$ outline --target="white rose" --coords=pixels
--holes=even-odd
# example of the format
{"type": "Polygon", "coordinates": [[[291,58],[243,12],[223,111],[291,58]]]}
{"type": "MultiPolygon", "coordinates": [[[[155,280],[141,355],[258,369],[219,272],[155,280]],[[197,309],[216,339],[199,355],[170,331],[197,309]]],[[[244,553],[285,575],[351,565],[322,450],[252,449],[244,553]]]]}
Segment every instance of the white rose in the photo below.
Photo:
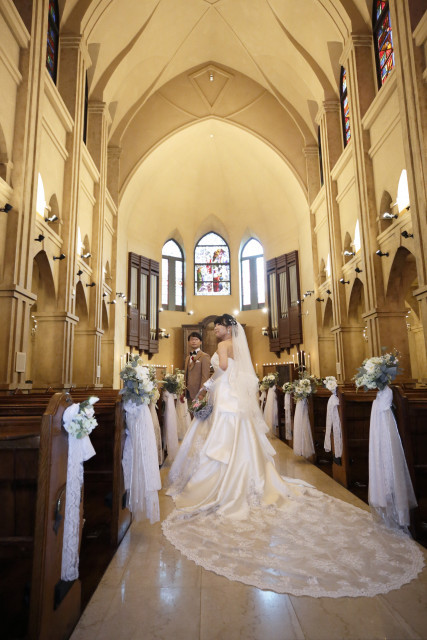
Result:
{"type": "Polygon", "coordinates": [[[78,403],[75,403],[65,409],[63,416],[63,422],[65,429],[71,423],[78,414],[79,412],[80,407],[78,403]]]}

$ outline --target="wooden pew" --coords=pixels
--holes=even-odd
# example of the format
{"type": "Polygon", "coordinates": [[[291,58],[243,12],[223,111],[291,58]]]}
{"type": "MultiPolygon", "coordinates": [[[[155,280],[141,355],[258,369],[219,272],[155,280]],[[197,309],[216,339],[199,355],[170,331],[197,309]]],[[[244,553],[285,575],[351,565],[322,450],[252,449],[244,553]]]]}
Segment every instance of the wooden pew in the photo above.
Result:
{"type": "MultiPolygon", "coordinates": [[[[5,515],[0,543],[1,560],[6,570],[1,572],[2,579],[6,580],[7,592],[3,594],[2,601],[12,607],[12,619],[2,618],[2,628],[8,632],[24,634],[26,630],[26,619],[19,630],[15,628],[13,604],[16,596],[12,591],[12,586],[15,582],[22,591],[31,582],[31,588],[27,594],[29,598],[29,612],[28,637],[32,640],[62,640],[69,637],[80,615],[80,602],[81,592],[80,579],[67,584],[61,581],[63,521],[67,473],[68,435],[62,427],[62,414],[71,401],[65,394],[57,393],[50,399],[41,419],[37,415],[31,424],[28,419],[17,434],[13,425],[8,428],[4,419],[0,422],[0,454],[2,462],[10,462],[5,467],[2,463],[2,489],[9,497],[2,505],[5,515]],[[35,505],[35,510],[30,508],[31,504],[35,505]],[[24,494],[19,490],[24,486],[24,494]]],[[[81,511],[81,529],[83,520],[81,511]]],[[[24,611],[24,619],[28,616],[24,611]]]]}

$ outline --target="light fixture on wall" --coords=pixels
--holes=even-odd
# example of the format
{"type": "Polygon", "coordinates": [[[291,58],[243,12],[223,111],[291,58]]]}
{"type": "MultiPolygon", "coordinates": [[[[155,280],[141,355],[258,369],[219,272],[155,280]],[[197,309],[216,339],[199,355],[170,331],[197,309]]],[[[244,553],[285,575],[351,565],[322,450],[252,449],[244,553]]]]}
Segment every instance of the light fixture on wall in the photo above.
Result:
{"type": "Polygon", "coordinates": [[[268,313],[268,306],[267,308],[266,306],[262,308],[261,311],[264,313],[268,313]]]}
{"type": "Polygon", "coordinates": [[[389,220],[393,219],[397,219],[398,217],[398,215],[396,214],[392,214],[389,212],[384,212],[382,216],[384,220],[385,219],[389,220]]]}
{"type": "Polygon", "coordinates": [[[212,82],[214,81],[214,75],[212,71],[210,71],[209,76],[209,81],[212,82]]]}
{"type": "Polygon", "coordinates": [[[326,290],[326,294],[331,295],[332,292],[328,289],[326,290]]]}
{"type": "Polygon", "coordinates": [[[80,257],[85,259],[90,258],[92,254],[89,252],[87,252],[83,254],[82,253],[80,257]]]}
{"type": "Polygon", "coordinates": [[[193,312],[195,311],[191,310],[187,312],[188,315],[192,315],[195,313],[193,312]]]}
{"type": "Polygon", "coordinates": [[[376,253],[379,257],[387,257],[389,256],[389,252],[382,252],[381,250],[377,250],[376,253]]]}
{"type": "Polygon", "coordinates": [[[8,203],[7,203],[3,206],[5,207],[0,208],[0,212],[4,212],[7,213],[14,208],[13,207],[13,206],[8,203]]]}
{"type": "Polygon", "coordinates": [[[113,301],[108,301],[107,304],[111,304],[114,305],[116,304],[116,300],[111,300],[113,301]]]}
{"type": "Polygon", "coordinates": [[[343,278],[342,278],[338,281],[342,284],[350,284],[350,281],[347,281],[343,278]]]}
{"type": "Polygon", "coordinates": [[[37,238],[33,239],[38,242],[42,242],[45,238],[45,236],[43,234],[39,234],[37,238]]]}
{"type": "Polygon", "coordinates": [[[52,216],[44,218],[45,222],[51,223],[52,222],[56,222],[54,221],[58,220],[58,216],[54,214],[52,216]]]}
{"type": "Polygon", "coordinates": [[[160,328],[159,329],[159,338],[162,339],[166,339],[170,338],[170,334],[168,333],[167,333],[166,329],[160,328]]]}
{"type": "Polygon", "coordinates": [[[261,330],[261,332],[263,336],[267,336],[269,335],[268,328],[269,327],[263,327],[261,330]]]}
{"type": "Polygon", "coordinates": [[[87,284],[84,286],[88,287],[92,287],[96,286],[96,283],[94,282],[89,283],[91,284],[87,284]]]}
{"type": "Polygon", "coordinates": [[[105,291],[102,295],[103,298],[107,296],[108,295],[105,291]]]}
{"type": "Polygon", "coordinates": [[[352,251],[345,250],[343,253],[343,255],[347,257],[354,256],[356,255],[355,252],[350,252],[352,251]]]}
{"type": "Polygon", "coordinates": [[[308,290],[304,293],[304,297],[307,297],[312,295],[313,293],[314,295],[314,290],[308,290]]]}
{"type": "Polygon", "coordinates": [[[53,256],[53,260],[59,260],[61,261],[66,258],[66,255],[62,253],[61,252],[60,256],[53,256]]]}
{"type": "Polygon", "coordinates": [[[125,298],[125,294],[122,292],[116,292],[116,297],[121,298],[125,298]]]}
{"type": "Polygon", "coordinates": [[[80,277],[83,273],[83,272],[80,268],[77,273],[78,274],[76,275],[80,277]]]}
{"type": "Polygon", "coordinates": [[[317,296],[316,301],[321,302],[325,301],[324,300],[323,298],[318,297],[317,296]]]}
{"type": "Polygon", "coordinates": [[[411,233],[407,233],[409,232],[405,230],[401,232],[401,236],[405,238],[405,239],[412,238],[415,236],[411,233]]]}
{"type": "Polygon", "coordinates": [[[360,273],[364,270],[362,270],[358,267],[356,267],[355,270],[356,273],[360,273]]]}

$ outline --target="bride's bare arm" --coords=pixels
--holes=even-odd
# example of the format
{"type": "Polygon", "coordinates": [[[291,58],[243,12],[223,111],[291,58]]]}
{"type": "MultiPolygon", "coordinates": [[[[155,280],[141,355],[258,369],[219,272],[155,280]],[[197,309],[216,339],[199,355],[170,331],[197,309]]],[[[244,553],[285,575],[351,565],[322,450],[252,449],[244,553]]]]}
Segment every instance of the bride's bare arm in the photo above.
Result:
{"type": "Polygon", "coordinates": [[[219,359],[219,367],[224,371],[227,369],[228,365],[228,351],[229,351],[227,341],[223,341],[218,344],[217,351],[219,359]]]}

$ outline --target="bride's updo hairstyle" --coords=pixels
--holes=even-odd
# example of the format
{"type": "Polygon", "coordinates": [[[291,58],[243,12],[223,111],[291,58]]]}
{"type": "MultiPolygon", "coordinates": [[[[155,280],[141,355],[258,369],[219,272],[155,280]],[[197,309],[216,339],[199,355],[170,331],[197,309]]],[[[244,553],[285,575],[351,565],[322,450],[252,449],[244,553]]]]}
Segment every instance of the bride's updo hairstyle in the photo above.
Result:
{"type": "Polygon", "coordinates": [[[229,327],[237,325],[237,322],[235,318],[229,314],[225,313],[225,314],[216,317],[214,321],[214,325],[222,325],[226,327],[229,327]]]}

